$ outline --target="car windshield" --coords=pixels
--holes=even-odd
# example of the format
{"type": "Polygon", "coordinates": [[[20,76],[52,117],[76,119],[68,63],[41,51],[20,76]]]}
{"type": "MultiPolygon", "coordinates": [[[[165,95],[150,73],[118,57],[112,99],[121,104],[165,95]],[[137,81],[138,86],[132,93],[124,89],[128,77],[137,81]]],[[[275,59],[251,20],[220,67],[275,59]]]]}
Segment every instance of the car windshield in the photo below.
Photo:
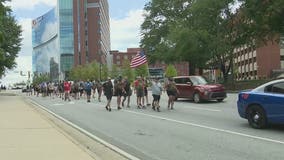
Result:
{"type": "Polygon", "coordinates": [[[192,76],[194,77],[190,77],[191,81],[192,81],[193,85],[208,84],[208,83],[203,77],[199,76],[192,76]]]}

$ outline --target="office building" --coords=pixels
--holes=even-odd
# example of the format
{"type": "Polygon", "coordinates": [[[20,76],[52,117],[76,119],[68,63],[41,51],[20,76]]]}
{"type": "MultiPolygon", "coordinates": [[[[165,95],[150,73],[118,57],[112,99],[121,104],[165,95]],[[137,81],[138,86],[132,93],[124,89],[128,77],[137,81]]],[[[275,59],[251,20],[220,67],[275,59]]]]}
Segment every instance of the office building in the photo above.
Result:
{"type": "Polygon", "coordinates": [[[73,66],[82,65],[95,61],[98,63],[107,63],[107,57],[109,56],[110,44],[109,8],[107,0],[57,0],[57,6],[49,11],[45,14],[37,18],[32,21],[32,30],[33,60],[33,70],[34,74],[48,74],[54,80],[62,80],[68,78],[68,75],[73,66]]]}

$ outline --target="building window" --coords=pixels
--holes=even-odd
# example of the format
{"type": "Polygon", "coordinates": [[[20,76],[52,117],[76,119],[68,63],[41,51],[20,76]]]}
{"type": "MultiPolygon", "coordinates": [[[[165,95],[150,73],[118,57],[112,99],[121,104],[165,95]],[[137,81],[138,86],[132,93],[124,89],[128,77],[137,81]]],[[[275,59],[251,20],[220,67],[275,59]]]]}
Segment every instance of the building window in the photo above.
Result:
{"type": "Polygon", "coordinates": [[[284,55],[281,55],[280,58],[281,61],[284,61],[284,55]]]}

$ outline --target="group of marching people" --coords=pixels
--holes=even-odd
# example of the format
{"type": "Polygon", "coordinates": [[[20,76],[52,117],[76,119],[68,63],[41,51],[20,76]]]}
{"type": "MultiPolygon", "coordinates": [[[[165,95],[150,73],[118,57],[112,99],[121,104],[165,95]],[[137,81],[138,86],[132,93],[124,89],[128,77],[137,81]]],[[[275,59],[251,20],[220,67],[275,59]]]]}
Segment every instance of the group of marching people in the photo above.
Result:
{"type": "Polygon", "coordinates": [[[160,99],[163,91],[166,91],[168,96],[168,109],[173,109],[175,97],[178,91],[172,78],[169,78],[163,87],[157,78],[156,78],[151,81],[151,84],[149,84],[148,80],[139,76],[136,79],[132,84],[127,77],[122,78],[121,75],[112,82],[112,80],[109,76],[106,81],[102,83],[102,82],[98,80],[92,81],[89,80],[85,81],[61,81],[53,83],[54,82],[44,82],[32,87],[30,86],[31,93],[33,88],[35,95],[39,96],[40,92],[44,96],[49,96],[53,98],[58,97],[65,101],[71,101],[71,97],[77,100],[84,96],[86,97],[88,103],[91,101],[92,95],[95,99],[95,94],[98,93],[98,100],[100,103],[102,94],[103,93],[107,99],[107,103],[105,107],[107,111],[111,111],[111,101],[113,96],[117,96],[117,108],[119,111],[123,107],[130,107],[130,98],[134,92],[137,98],[136,101],[138,109],[144,109],[148,106],[150,106],[148,95],[148,88],[151,88],[153,100],[152,103],[152,109],[160,113],[160,99]]]}
{"type": "Polygon", "coordinates": [[[98,97],[99,101],[101,101],[102,87],[101,81],[97,80],[91,83],[88,79],[88,81],[75,81],[73,82],[69,81],[49,82],[43,82],[34,86],[32,86],[26,87],[30,89],[27,90],[29,90],[27,94],[30,94],[33,90],[35,95],[39,96],[40,93],[43,97],[44,97],[48,96],[53,98],[57,97],[61,98],[66,101],[71,101],[71,95],[75,99],[79,99],[84,95],[88,96],[87,97],[87,102],[90,102],[90,96],[92,91],[94,92],[98,91],[98,97]]]}

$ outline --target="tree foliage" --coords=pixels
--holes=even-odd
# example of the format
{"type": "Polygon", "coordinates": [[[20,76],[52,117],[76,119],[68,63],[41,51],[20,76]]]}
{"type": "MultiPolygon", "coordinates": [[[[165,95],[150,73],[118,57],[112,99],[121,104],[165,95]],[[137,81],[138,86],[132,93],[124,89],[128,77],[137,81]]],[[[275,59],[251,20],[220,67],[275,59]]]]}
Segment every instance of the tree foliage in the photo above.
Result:
{"type": "Polygon", "coordinates": [[[147,77],[149,74],[148,64],[144,64],[134,69],[135,75],[135,77],[139,76],[143,77],[147,77]]]}
{"type": "Polygon", "coordinates": [[[167,66],[165,73],[165,77],[173,77],[177,76],[177,71],[174,65],[171,64],[167,66]]]}
{"type": "Polygon", "coordinates": [[[239,11],[238,17],[236,25],[236,31],[248,42],[256,41],[256,45],[262,45],[269,41],[279,41],[279,35],[283,35],[284,31],[284,18],[283,20],[284,12],[284,1],[282,0],[238,0],[241,4],[239,11]]]}
{"type": "Polygon", "coordinates": [[[40,74],[42,75],[35,75],[33,78],[33,83],[32,83],[34,86],[39,84],[43,82],[47,82],[51,80],[50,79],[49,75],[45,74],[40,74]]]}
{"type": "Polygon", "coordinates": [[[124,77],[128,77],[128,80],[131,81],[129,82],[134,81],[134,73],[130,66],[130,61],[129,60],[125,60],[123,63],[122,68],[122,76],[124,77]]]}
{"type": "Polygon", "coordinates": [[[119,69],[117,65],[113,64],[112,67],[111,73],[111,77],[114,78],[118,77],[120,74],[119,69]]]}
{"type": "Polygon", "coordinates": [[[204,0],[200,1],[192,0],[153,0],[145,5],[145,19],[141,27],[142,38],[140,42],[142,47],[146,50],[150,63],[160,60],[170,63],[177,61],[188,61],[190,64],[190,70],[193,72],[195,67],[202,68],[219,68],[222,72],[225,79],[232,68],[233,60],[233,49],[239,47],[244,44],[252,44],[252,42],[265,41],[269,39],[273,39],[283,33],[284,23],[283,15],[284,1],[278,0],[273,1],[269,0],[264,1],[254,0],[204,0]]]}
{"type": "Polygon", "coordinates": [[[11,10],[9,7],[3,5],[4,1],[6,0],[1,0],[0,3],[0,78],[4,75],[6,70],[14,68],[16,65],[15,59],[18,55],[19,50],[20,52],[21,40],[22,42],[21,34],[22,30],[20,25],[18,25],[15,19],[12,15],[11,10]]]}
{"type": "Polygon", "coordinates": [[[106,79],[107,75],[107,68],[106,66],[102,66],[102,68],[100,71],[100,65],[98,63],[94,62],[92,62],[92,63],[81,66],[77,66],[71,69],[70,76],[71,79],[74,80],[99,80],[101,77],[102,81],[104,79],[106,79]]]}

